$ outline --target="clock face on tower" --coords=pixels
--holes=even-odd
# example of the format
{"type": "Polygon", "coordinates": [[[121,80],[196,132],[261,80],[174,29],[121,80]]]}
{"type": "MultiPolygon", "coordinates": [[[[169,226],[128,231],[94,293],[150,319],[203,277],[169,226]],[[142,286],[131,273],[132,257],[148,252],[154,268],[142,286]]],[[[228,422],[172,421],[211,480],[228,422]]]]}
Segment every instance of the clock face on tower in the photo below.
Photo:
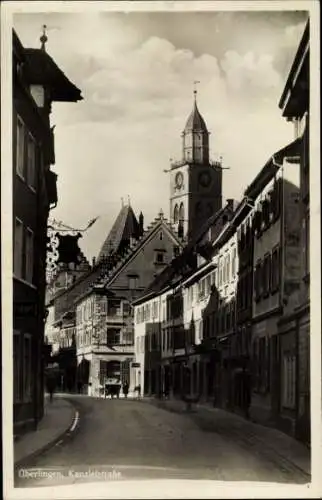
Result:
{"type": "Polygon", "coordinates": [[[175,184],[176,188],[180,189],[182,187],[183,183],[183,176],[182,172],[178,172],[175,177],[175,184]]]}
{"type": "Polygon", "coordinates": [[[199,174],[198,179],[201,186],[206,188],[207,186],[208,188],[211,183],[211,176],[209,172],[208,171],[204,171],[199,174]]]}

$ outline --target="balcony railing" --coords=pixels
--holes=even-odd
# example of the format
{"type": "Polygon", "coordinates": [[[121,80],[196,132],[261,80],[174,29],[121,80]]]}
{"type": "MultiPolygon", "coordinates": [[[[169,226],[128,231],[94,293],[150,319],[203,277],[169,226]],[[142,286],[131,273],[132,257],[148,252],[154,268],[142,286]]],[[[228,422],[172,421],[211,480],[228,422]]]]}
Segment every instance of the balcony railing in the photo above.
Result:
{"type": "MultiPolygon", "coordinates": [[[[174,168],[181,167],[188,164],[201,164],[202,166],[203,162],[201,161],[195,161],[187,159],[184,159],[180,160],[171,162],[171,168],[174,168]]],[[[222,165],[220,161],[219,160],[215,161],[216,160],[210,160],[209,163],[209,165],[216,169],[221,169],[222,167],[222,165]]]]}
{"type": "Polygon", "coordinates": [[[134,352],[134,343],[128,344],[124,344],[112,342],[108,342],[103,346],[112,349],[118,352],[123,352],[127,353],[134,352]]]}

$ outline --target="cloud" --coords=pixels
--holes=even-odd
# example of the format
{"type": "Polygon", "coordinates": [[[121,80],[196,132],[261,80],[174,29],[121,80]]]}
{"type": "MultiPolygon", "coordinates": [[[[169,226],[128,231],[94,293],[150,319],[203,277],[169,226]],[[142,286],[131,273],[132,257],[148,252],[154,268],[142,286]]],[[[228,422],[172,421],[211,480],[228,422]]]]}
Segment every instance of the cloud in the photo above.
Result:
{"type": "Polygon", "coordinates": [[[224,60],[220,63],[225,73],[227,84],[236,91],[247,89],[247,92],[251,93],[251,91],[255,89],[266,90],[279,88],[281,81],[281,77],[275,69],[273,65],[273,57],[268,54],[263,54],[256,56],[252,51],[242,55],[235,51],[228,51],[225,55],[224,60]]]}
{"type": "MultiPolygon", "coordinates": [[[[176,114],[187,113],[191,95],[182,91],[189,86],[192,90],[192,83],[197,77],[201,82],[201,91],[211,103],[214,94],[221,105],[228,100],[228,91],[236,102],[247,93],[252,99],[264,90],[271,91],[274,98],[282,80],[273,65],[273,56],[264,54],[257,56],[251,52],[242,55],[235,51],[227,51],[222,61],[208,54],[196,57],[192,51],[177,49],[170,42],[153,36],[139,46],[127,51],[115,54],[105,60],[104,66],[87,59],[81,86],[85,100],[79,107],[78,119],[101,121],[106,122],[124,120],[147,121],[176,114]]],[[[72,114],[68,117],[70,121],[77,118],[72,114]]]]}
{"type": "MultiPolygon", "coordinates": [[[[281,118],[277,104],[286,78],[279,68],[294,55],[298,42],[300,27],[283,25],[282,35],[262,18],[261,27],[266,26],[265,36],[250,27],[247,16],[241,17],[230,36],[231,21],[222,16],[217,17],[221,47],[217,54],[215,44],[210,45],[211,37],[203,37],[203,24],[194,22],[193,36],[186,31],[185,46],[176,44],[173,36],[166,37],[166,24],[162,28],[163,35],[149,32],[149,19],[145,17],[145,28],[130,17],[109,15],[53,16],[47,22],[61,27],[49,35],[48,50],[67,75],[82,91],[85,100],[76,104],[54,104],[52,120],[56,125],[56,171],[58,175],[59,203],[54,215],[74,225],[84,226],[88,220],[97,215],[103,215],[80,244],[87,256],[96,255],[121,206],[120,198],[129,195],[136,212],[143,211],[146,223],[155,217],[162,206],[167,215],[169,202],[169,179],[163,172],[169,165],[169,158],[181,159],[181,133],[192,107],[193,80],[199,80],[198,105],[211,133],[210,140],[212,158],[221,155],[229,169],[224,171],[224,198],[238,198],[272,153],[292,140],[293,127],[281,118]],[[244,39],[246,27],[253,42],[253,48],[236,42],[244,39]],[[198,40],[198,51],[195,50],[194,40],[198,40]]],[[[20,24],[23,41],[27,45],[32,30],[39,30],[40,22],[39,18],[20,24]]],[[[159,25],[154,17],[153,26],[159,25]]]]}

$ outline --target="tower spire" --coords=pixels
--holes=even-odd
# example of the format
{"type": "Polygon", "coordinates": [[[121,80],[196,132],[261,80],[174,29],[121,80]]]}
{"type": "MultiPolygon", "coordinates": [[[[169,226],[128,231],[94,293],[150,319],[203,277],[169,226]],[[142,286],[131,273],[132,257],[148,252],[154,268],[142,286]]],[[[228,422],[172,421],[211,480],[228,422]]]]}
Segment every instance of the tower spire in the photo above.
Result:
{"type": "Polygon", "coordinates": [[[45,51],[46,50],[45,45],[48,40],[46,33],[47,26],[44,24],[42,27],[43,33],[41,37],[40,38],[41,46],[41,50],[45,51]]]}

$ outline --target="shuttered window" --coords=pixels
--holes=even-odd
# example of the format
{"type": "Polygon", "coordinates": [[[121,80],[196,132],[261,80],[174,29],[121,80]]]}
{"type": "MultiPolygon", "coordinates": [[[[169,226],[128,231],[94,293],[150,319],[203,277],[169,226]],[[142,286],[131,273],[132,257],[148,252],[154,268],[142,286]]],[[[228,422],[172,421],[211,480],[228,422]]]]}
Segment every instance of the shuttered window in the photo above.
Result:
{"type": "Polygon", "coordinates": [[[27,150],[27,180],[28,184],[31,188],[35,190],[36,188],[36,170],[37,164],[36,166],[37,154],[37,149],[35,141],[31,135],[31,134],[28,135],[27,150]]]}
{"type": "Polygon", "coordinates": [[[16,218],[15,220],[14,243],[14,274],[19,278],[23,278],[23,222],[16,218]]]}
{"type": "Polygon", "coordinates": [[[22,121],[18,116],[17,119],[16,142],[16,173],[24,179],[25,177],[25,156],[24,152],[25,148],[25,130],[24,125],[22,121]]]}

